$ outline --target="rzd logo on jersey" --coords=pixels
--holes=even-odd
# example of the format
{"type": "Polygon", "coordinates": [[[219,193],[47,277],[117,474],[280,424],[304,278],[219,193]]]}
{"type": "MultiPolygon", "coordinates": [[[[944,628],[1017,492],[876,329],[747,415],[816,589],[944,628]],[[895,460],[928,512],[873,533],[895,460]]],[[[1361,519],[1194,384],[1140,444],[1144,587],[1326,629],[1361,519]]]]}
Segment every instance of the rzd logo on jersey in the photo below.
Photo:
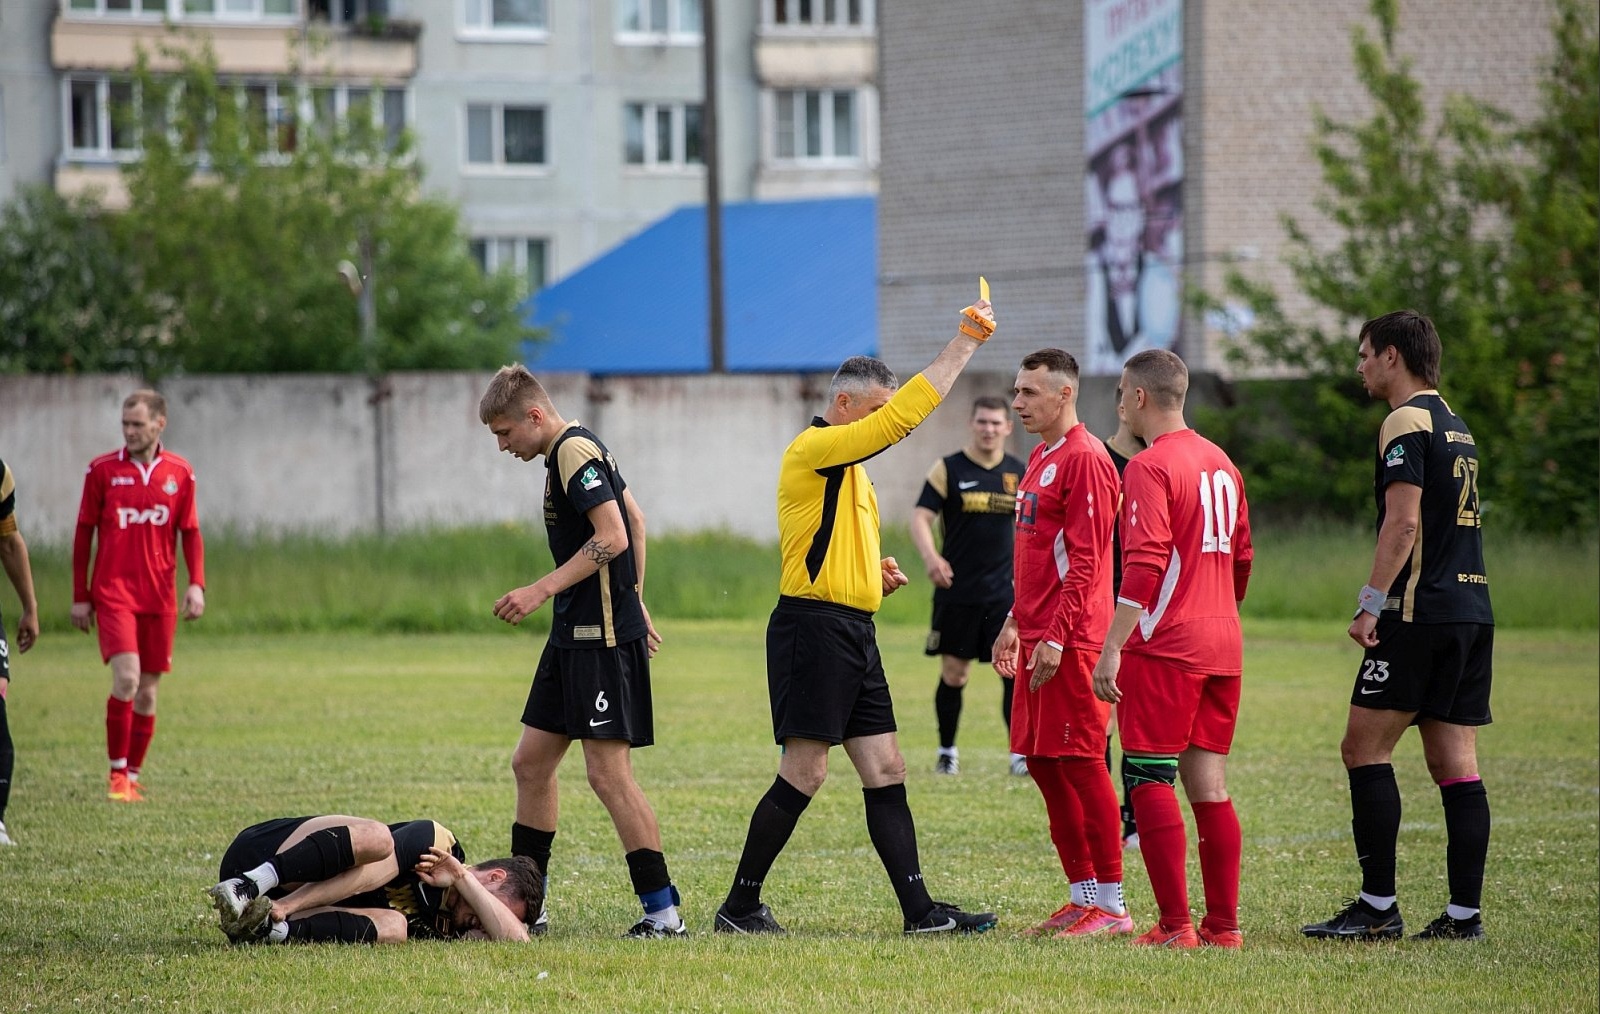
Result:
{"type": "Polygon", "coordinates": [[[170,511],[166,505],[160,505],[146,509],[126,508],[118,508],[117,512],[120,529],[127,529],[130,525],[147,524],[158,526],[166,525],[169,519],[170,511]]]}

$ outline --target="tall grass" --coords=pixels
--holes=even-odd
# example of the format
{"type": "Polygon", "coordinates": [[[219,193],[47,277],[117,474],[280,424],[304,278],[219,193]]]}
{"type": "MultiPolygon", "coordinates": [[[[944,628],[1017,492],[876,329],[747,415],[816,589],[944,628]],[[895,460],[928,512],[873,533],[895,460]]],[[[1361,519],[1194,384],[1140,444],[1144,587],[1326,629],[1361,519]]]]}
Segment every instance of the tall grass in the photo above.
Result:
{"type": "MultiPolygon", "coordinates": [[[[531,582],[553,566],[542,529],[510,524],[462,529],[431,529],[384,537],[367,535],[340,539],[314,536],[246,537],[220,532],[207,540],[208,613],[194,631],[278,633],[363,630],[382,632],[488,632],[506,629],[492,614],[492,603],[507,590],[531,582]]],[[[656,617],[679,619],[747,619],[765,617],[778,595],[779,565],[775,546],[724,533],[654,537],[648,543],[647,602],[656,617]]],[[[1373,539],[1368,529],[1309,527],[1269,528],[1258,533],[1256,563],[1244,612],[1247,617],[1340,622],[1352,612],[1355,594],[1369,573],[1373,539]]],[[[1600,545],[1593,535],[1566,540],[1492,532],[1486,541],[1492,594],[1498,623],[1506,628],[1595,630],[1600,627],[1600,545]]],[[[886,530],[883,552],[896,556],[913,584],[885,600],[879,620],[891,624],[926,624],[930,607],[930,587],[904,528],[886,530]]],[[[34,546],[34,567],[46,630],[66,630],[71,593],[68,552],[60,546],[34,546]]],[[[548,629],[549,610],[542,610],[523,624],[538,633],[548,629]]],[[[0,611],[15,616],[15,604],[5,586],[0,611]]]]}

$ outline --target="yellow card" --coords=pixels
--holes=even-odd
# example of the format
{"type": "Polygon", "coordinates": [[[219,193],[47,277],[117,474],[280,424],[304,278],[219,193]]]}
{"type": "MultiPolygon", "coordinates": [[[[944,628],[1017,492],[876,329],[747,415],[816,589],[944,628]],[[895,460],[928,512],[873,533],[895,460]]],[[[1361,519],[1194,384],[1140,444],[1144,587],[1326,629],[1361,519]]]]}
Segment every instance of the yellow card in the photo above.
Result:
{"type": "Polygon", "coordinates": [[[989,301],[990,297],[990,287],[985,277],[980,276],[979,280],[980,292],[980,299],[983,301],[989,301]]]}

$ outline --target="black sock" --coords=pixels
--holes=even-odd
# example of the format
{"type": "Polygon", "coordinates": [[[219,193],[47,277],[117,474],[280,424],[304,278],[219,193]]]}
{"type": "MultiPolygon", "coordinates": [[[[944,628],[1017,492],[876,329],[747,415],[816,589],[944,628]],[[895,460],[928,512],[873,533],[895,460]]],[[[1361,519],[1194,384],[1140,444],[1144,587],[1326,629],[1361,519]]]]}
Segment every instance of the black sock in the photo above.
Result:
{"type": "Polygon", "coordinates": [[[955,744],[963,700],[963,687],[950,685],[941,680],[936,688],[935,703],[940,746],[944,748],[953,748],[955,744]]]}
{"type": "Polygon", "coordinates": [[[642,897],[670,887],[671,881],[664,854],[650,849],[639,849],[626,853],[625,857],[629,870],[634,893],[642,897]]]}
{"type": "Polygon", "coordinates": [[[1396,892],[1396,844],[1401,818],[1401,800],[1391,764],[1374,764],[1348,769],[1351,796],[1353,837],[1362,873],[1362,892],[1379,897],[1395,896],[1396,892]]]}
{"type": "Polygon", "coordinates": [[[730,913],[736,916],[748,915],[759,907],[761,886],[771,867],[789,839],[811,799],[779,776],[757,805],[752,815],[745,845],[725,904],[730,913]]]}
{"type": "Polygon", "coordinates": [[[9,728],[5,698],[0,697],[0,822],[2,822],[8,804],[14,765],[14,748],[9,728]]]}
{"type": "Polygon", "coordinates": [[[920,921],[932,910],[933,904],[924,883],[919,859],[913,818],[907,801],[904,783],[863,790],[867,825],[870,838],[890,878],[905,918],[912,922],[920,921]]]}
{"type": "Polygon", "coordinates": [[[1447,864],[1450,904],[1464,908],[1480,908],[1483,878],[1491,826],[1490,810],[1485,789],[1481,779],[1439,786],[1447,831],[1447,864]]]}
{"type": "Polygon", "coordinates": [[[350,828],[344,825],[320,829],[312,833],[295,845],[273,857],[272,864],[278,873],[279,882],[283,884],[314,882],[327,880],[355,865],[350,828]]]}
{"type": "Polygon", "coordinates": [[[555,831],[548,831],[513,822],[511,833],[511,855],[516,856],[525,856],[534,860],[543,875],[548,879],[549,865],[555,831]]]}
{"type": "Polygon", "coordinates": [[[288,939],[304,942],[374,943],[377,937],[376,927],[370,918],[346,911],[326,911],[293,919],[288,922],[288,939]]]}
{"type": "Polygon", "coordinates": [[[1002,690],[1001,707],[1003,723],[1009,732],[1011,724],[1011,717],[1015,679],[1001,678],[1002,690]]]}
{"type": "Polygon", "coordinates": [[[1135,833],[1137,829],[1131,797],[1134,782],[1130,776],[1127,754],[1121,757],[1119,764],[1120,777],[1122,785],[1122,795],[1121,816],[1123,828],[1122,834],[1125,839],[1135,833]]]}

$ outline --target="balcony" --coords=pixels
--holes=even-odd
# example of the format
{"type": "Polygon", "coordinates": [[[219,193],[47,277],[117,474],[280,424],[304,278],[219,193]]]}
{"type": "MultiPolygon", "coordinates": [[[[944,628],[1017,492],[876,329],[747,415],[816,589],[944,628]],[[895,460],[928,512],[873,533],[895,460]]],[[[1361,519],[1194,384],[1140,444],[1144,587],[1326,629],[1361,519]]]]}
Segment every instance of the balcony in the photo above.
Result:
{"type": "Polygon", "coordinates": [[[193,46],[199,38],[210,42],[221,75],[281,77],[295,73],[335,79],[400,83],[415,75],[418,63],[418,44],[412,22],[392,22],[399,30],[374,30],[364,23],[356,30],[319,24],[261,24],[187,23],[181,31],[172,31],[161,24],[57,16],[51,28],[51,58],[54,69],[68,71],[128,72],[134,68],[139,49],[148,53],[153,71],[174,70],[179,64],[160,50],[175,45],[193,46]]]}
{"type": "Polygon", "coordinates": [[[876,82],[877,40],[874,36],[813,34],[796,35],[758,34],[755,49],[756,74],[761,85],[768,88],[854,87],[876,82]]]}

